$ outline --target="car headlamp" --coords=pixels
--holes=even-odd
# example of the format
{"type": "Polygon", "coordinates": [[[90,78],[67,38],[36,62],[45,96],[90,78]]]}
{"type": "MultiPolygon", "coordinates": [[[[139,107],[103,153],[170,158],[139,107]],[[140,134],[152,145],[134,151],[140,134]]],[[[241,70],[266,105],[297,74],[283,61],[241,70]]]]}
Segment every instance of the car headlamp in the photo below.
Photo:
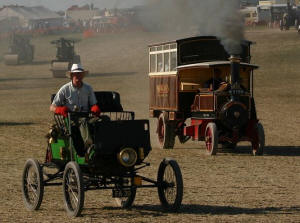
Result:
{"type": "Polygon", "coordinates": [[[123,148],[118,154],[118,160],[122,165],[126,167],[130,167],[132,166],[136,163],[137,159],[137,155],[136,151],[132,148],[123,148]]]}

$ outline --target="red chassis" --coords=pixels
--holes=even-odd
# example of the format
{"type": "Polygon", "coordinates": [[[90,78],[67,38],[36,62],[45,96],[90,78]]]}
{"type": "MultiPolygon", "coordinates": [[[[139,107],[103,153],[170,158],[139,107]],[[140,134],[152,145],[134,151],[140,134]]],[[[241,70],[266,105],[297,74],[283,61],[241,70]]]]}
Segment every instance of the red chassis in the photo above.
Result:
{"type": "Polygon", "coordinates": [[[214,132],[213,126],[217,126],[215,119],[199,119],[191,118],[191,125],[183,127],[182,133],[183,137],[188,137],[198,141],[205,141],[207,152],[212,155],[216,155],[216,150],[214,150],[215,143],[224,145],[226,144],[235,147],[238,142],[246,141],[250,141],[252,145],[253,153],[255,155],[261,155],[261,152],[259,148],[260,140],[259,129],[258,125],[260,125],[258,120],[249,120],[243,134],[238,130],[233,130],[231,135],[229,135],[224,132],[220,132],[222,133],[217,135],[214,132]]]}

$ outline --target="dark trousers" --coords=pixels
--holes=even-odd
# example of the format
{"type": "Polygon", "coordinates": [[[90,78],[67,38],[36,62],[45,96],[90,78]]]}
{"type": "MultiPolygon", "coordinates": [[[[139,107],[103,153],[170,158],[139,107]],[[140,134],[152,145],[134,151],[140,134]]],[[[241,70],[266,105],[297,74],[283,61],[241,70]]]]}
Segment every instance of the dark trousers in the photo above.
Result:
{"type": "Polygon", "coordinates": [[[93,143],[93,138],[91,134],[91,132],[90,125],[98,120],[98,118],[90,118],[92,119],[86,118],[80,118],[77,120],[72,122],[72,135],[73,145],[76,151],[79,156],[84,156],[87,150],[93,143]]]}

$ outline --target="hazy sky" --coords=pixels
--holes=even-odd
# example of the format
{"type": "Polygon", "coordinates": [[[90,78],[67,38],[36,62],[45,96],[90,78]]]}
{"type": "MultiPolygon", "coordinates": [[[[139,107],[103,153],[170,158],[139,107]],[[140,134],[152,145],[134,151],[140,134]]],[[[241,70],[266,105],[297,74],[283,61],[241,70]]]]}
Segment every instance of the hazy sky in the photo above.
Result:
{"type": "Polygon", "coordinates": [[[146,0],[0,0],[0,7],[4,6],[2,5],[15,4],[29,6],[33,6],[42,5],[50,9],[58,11],[59,10],[64,10],[68,8],[69,6],[73,5],[77,5],[81,6],[85,4],[89,4],[93,3],[96,7],[103,8],[115,8],[113,7],[122,8],[131,7],[137,5],[143,4],[146,0]]]}

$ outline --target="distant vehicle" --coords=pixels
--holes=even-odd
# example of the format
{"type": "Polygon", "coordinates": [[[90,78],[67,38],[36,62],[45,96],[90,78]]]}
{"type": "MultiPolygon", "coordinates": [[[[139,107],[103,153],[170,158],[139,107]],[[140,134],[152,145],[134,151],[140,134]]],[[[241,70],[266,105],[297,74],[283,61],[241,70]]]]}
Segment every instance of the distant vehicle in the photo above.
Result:
{"type": "Polygon", "coordinates": [[[80,56],[75,53],[74,47],[75,43],[79,41],[80,40],[74,40],[70,39],[60,38],[60,39],[52,41],[51,40],[51,44],[55,44],[57,49],[56,54],[56,59],[51,61],[51,68],[50,70],[52,71],[53,77],[57,78],[66,77],[66,72],[71,69],[72,64],[76,63],[80,63],[80,56]]]}
{"type": "Polygon", "coordinates": [[[240,11],[244,18],[245,24],[247,26],[254,26],[258,24],[258,18],[257,7],[247,7],[245,8],[240,10],[240,11]]]}
{"type": "Polygon", "coordinates": [[[4,60],[5,64],[10,65],[16,65],[22,63],[30,63],[33,61],[34,53],[34,47],[30,42],[30,37],[28,36],[17,34],[12,34],[10,37],[9,50],[7,51],[9,52],[4,55],[4,60]]]}
{"type": "MultiPolygon", "coordinates": [[[[175,160],[168,158],[163,159],[159,166],[156,180],[145,177],[138,172],[151,164],[144,161],[151,150],[149,120],[134,120],[134,112],[124,111],[120,102],[120,95],[116,92],[95,92],[99,107],[101,108],[102,114],[97,121],[90,125],[93,140],[95,144],[86,151],[79,142],[80,136],[76,127],[81,118],[96,119],[90,113],[78,112],[69,112],[66,118],[59,115],[54,115],[55,123],[51,128],[48,134],[48,139],[45,162],[40,164],[36,159],[28,159],[25,164],[22,179],[22,186],[23,198],[26,208],[32,211],[38,210],[43,200],[44,187],[62,185],[64,202],[65,209],[70,216],[75,217],[79,216],[84,205],[84,201],[85,193],[90,190],[112,190],[112,196],[121,208],[127,208],[132,206],[135,198],[137,189],[148,188],[157,188],[159,198],[163,207],[168,211],[177,211],[181,205],[183,193],[183,182],[180,168],[175,160]]],[[[51,194],[57,199],[56,194],[51,194]]]]}
{"type": "Polygon", "coordinates": [[[253,70],[259,67],[250,63],[250,50],[251,42],[245,40],[241,45],[242,51],[240,55],[231,56],[226,52],[219,39],[212,36],[200,36],[163,43],[149,45],[150,107],[150,116],[157,118],[157,135],[161,148],[170,149],[174,147],[176,135],[182,144],[190,139],[198,141],[205,141],[208,155],[213,155],[217,154],[218,144],[222,144],[223,148],[235,149],[238,142],[243,141],[251,141],[253,155],[263,155],[264,143],[264,128],[257,118],[253,92],[253,70]],[[211,85],[217,84],[217,72],[222,82],[218,80],[219,86],[215,89],[211,85]],[[189,118],[191,124],[186,124],[189,118]],[[209,80],[211,83],[207,87],[209,80]]]}
{"type": "Polygon", "coordinates": [[[299,19],[299,7],[293,6],[291,4],[287,3],[286,6],[286,10],[282,15],[280,22],[280,29],[283,30],[289,30],[290,27],[295,27],[298,31],[299,19]]]}
{"type": "Polygon", "coordinates": [[[292,25],[290,21],[291,20],[288,14],[286,13],[284,13],[281,20],[280,21],[280,30],[289,30],[290,26],[292,25]]]}

